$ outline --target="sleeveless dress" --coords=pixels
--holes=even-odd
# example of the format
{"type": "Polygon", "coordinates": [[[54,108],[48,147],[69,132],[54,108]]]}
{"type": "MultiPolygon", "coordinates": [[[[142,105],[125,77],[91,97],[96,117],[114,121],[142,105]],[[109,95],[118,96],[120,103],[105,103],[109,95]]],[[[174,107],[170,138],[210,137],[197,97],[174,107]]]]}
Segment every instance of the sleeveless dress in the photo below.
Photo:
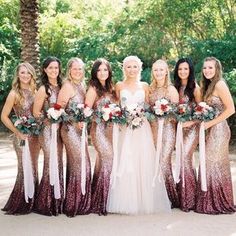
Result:
{"type": "MultiPolygon", "coordinates": [[[[208,129],[206,136],[206,167],[207,187],[207,191],[204,193],[201,189],[201,183],[200,179],[198,180],[196,208],[195,211],[199,213],[212,214],[225,214],[234,213],[236,209],[234,205],[233,197],[232,182],[231,174],[230,169],[229,154],[229,150],[230,130],[226,120],[225,120],[208,129]]],[[[223,112],[224,106],[220,98],[215,96],[211,96],[207,102],[212,107],[216,108],[218,115],[223,112]]]]}
{"type": "MultiPolygon", "coordinates": [[[[24,185],[24,178],[22,158],[22,146],[20,146],[20,141],[14,134],[13,139],[13,145],[16,152],[18,163],[18,170],[14,187],[6,204],[2,210],[6,212],[6,214],[12,214],[16,215],[27,214],[31,212],[33,207],[35,197],[29,200],[28,204],[25,200],[24,185]]],[[[38,182],[38,168],[37,164],[40,148],[39,142],[38,141],[38,137],[33,135],[29,135],[28,138],[29,147],[31,158],[34,179],[35,189],[35,193],[37,192],[38,182]]],[[[23,95],[25,99],[23,106],[18,105],[14,105],[13,109],[15,114],[20,117],[32,115],[32,108],[34,100],[34,96],[33,96],[32,92],[26,89],[22,89],[23,95]]]]}
{"type": "MultiPolygon", "coordinates": [[[[165,118],[163,128],[162,144],[162,148],[160,160],[160,167],[162,171],[163,176],[169,199],[171,201],[172,207],[172,208],[176,208],[179,207],[179,198],[175,182],[174,181],[172,170],[172,155],[175,148],[176,134],[176,123],[173,119],[171,120],[167,118],[165,118]]],[[[154,91],[151,91],[149,95],[149,102],[151,106],[154,106],[156,101],[160,99],[165,98],[170,101],[170,96],[166,90],[168,90],[165,88],[158,88],[154,91]]],[[[156,146],[158,139],[158,123],[156,120],[151,122],[150,123],[153,135],[154,143],[156,146]]]]}
{"type": "Polygon", "coordinates": [[[35,202],[34,211],[40,214],[49,216],[54,215],[56,216],[62,212],[62,208],[64,192],[63,181],[63,161],[62,163],[63,148],[61,139],[60,134],[60,124],[57,124],[58,129],[57,132],[57,147],[58,151],[57,155],[59,175],[61,199],[55,199],[54,194],[54,187],[50,185],[49,169],[50,151],[51,126],[51,122],[47,121],[47,117],[46,112],[48,108],[53,106],[56,102],[60,88],[57,86],[50,86],[51,94],[45,101],[43,105],[43,109],[45,117],[46,123],[42,133],[39,137],[39,142],[44,154],[44,160],[42,178],[39,185],[37,196],[35,202]]]}
{"type": "MultiPolygon", "coordinates": [[[[92,123],[91,132],[90,130],[92,144],[93,144],[97,154],[96,158],[96,162],[94,170],[92,185],[92,194],[91,213],[95,213],[101,215],[106,215],[107,213],[106,207],[107,203],[108,193],[110,182],[110,177],[112,169],[113,155],[112,137],[113,131],[113,124],[106,124],[102,122],[98,124],[94,121],[92,123]]],[[[104,100],[109,101],[112,103],[115,101],[113,95],[109,94],[105,94],[105,95],[97,99],[96,100],[93,109],[95,110],[102,104],[104,104],[104,100]]]]}
{"type": "MultiPolygon", "coordinates": [[[[187,212],[195,209],[196,197],[197,179],[196,175],[196,171],[193,166],[193,158],[194,152],[196,149],[198,145],[199,139],[199,124],[195,124],[190,127],[186,128],[183,128],[183,144],[184,148],[183,153],[184,166],[180,167],[184,169],[182,173],[182,169],[180,172],[180,181],[177,185],[177,189],[179,194],[180,202],[180,209],[187,212]],[[184,179],[183,177],[183,173],[184,171],[184,179]]],[[[188,97],[184,93],[185,86],[182,86],[179,91],[180,103],[189,103],[191,107],[194,103],[195,102],[190,102],[188,97]]]]}
{"type": "MultiPolygon", "coordinates": [[[[121,131],[118,138],[119,142],[118,147],[118,153],[116,163],[117,161],[117,169],[113,169],[112,174],[112,180],[109,191],[108,203],[107,206],[108,212],[128,214],[149,214],[162,211],[169,212],[170,210],[170,204],[163,181],[156,181],[155,186],[152,186],[154,176],[155,154],[155,148],[150,125],[146,119],[142,126],[133,130],[128,127],[124,127],[121,131]]],[[[145,92],[142,88],[133,93],[126,89],[120,91],[121,106],[137,103],[143,104],[145,101],[145,92]]]]}
{"type": "MultiPolygon", "coordinates": [[[[82,131],[70,123],[63,123],[61,130],[61,134],[62,140],[65,146],[66,152],[67,161],[66,170],[66,190],[63,211],[67,216],[72,217],[76,215],[88,214],[89,212],[91,200],[91,169],[90,160],[89,156],[87,142],[86,145],[86,153],[85,157],[86,161],[86,178],[85,195],[82,194],[81,183],[81,163],[82,159],[81,142],[82,131]]],[[[66,112],[69,113],[70,104],[75,102],[80,104],[84,104],[85,93],[85,89],[80,85],[74,85],[76,90],[76,95],[69,100],[66,108],[66,112]]]]}

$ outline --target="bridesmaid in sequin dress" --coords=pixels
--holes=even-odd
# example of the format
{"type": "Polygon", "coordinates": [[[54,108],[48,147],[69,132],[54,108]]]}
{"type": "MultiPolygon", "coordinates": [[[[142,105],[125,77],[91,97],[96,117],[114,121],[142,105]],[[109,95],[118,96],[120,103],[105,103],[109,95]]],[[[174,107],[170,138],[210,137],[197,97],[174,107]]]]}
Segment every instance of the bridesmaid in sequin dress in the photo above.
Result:
{"type": "MultiPolygon", "coordinates": [[[[184,166],[180,167],[185,169],[180,172],[180,181],[177,186],[178,191],[180,200],[180,209],[186,212],[190,211],[195,209],[196,197],[196,172],[193,166],[193,155],[196,148],[197,148],[199,135],[199,126],[196,122],[192,121],[188,121],[183,123],[183,143],[184,147],[183,154],[184,166]]],[[[192,63],[190,59],[186,58],[180,58],[176,64],[174,71],[174,78],[175,86],[179,94],[179,103],[189,103],[190,106],[201,101],[201,93],[200,88],[195,81],[194,72],[194,68],[192,63]]]]}
{"type": "Polygon", "coordinates": [[[33,112],[35,117],[39,117],[43,115],[45,118],[45,126],[42,133],[39,138],[40,145],[43,151],[44,157],[44,162],[42,178],[40,182],[38,191],[37,196],[35,202],[34,211],[37,213],[49,216],[56,215],[60,214],[62,212],[63,196],[63,176],[62,147],[62,143],[60,135],[60,128],[58,123],[57,138],[57,146],[58,154],[57,152],[58,165],[60,188],[60,193],[61,197],[58,199],[55,198],[54,193],[54,186],[50,186],[49,165],[50,151],[51,127],[51,123],[47,119],[46,112],[48,108],[53,106],[56,102],[61,86],[61,63],[57,58],[53,57],[49,57],[44,60],[42,67],[42,85],[36,94],[35,100],[33,108],[33,112]]]}
{"type": "Polygon", "coordinates": [[[220,61],[212,56],[204,60],[202,72],[202,90],[203,98],[208,104],[216,109],[217,116],[212,120],[205,123],[205,129],[207,130],[206,141],[206,167],[207,191],[205,192],[201,190],[200,178],[198,182],[197,201],[195,211],[199,213],[212,214],[225,214],[234,213],[236,209],[234,205],[233,198],[232,182],[230,170],[229,151],[230,130],[226,120],[230,116],[235,113],[235,110],[233,100],[229,90],[225,82],[222,78],[222,67],[220,61]]]}
{"type": "MultiPolygon", "coordinates": [[[[61,131],[62,140],[65,146],[66,150],[67,159],[66,180],[66,190],[63,211],[67,216],[72,217],[76,215],[88,214],[90,209],[91,199],[91,168],[89,155],[88,150],[87,141],[86,144],[86,157],[85,155],[86,163],[85,194],[82,194],[81,181],[82,158],[81,143],[82,140],[81,135],[82,131],[79,123],[71,123],[63,123],[61,131]]],[[[85,99],[85,86],[83,82],[84,76],[84,64],[82,60],[78,58],[73,58],[68,62],[67,69],[67,78],[62,87],[59,94],[57,103],[64,107],[67,113],[71,112],[69,111],[70,104],[74,103],[83,104],[85,99]]]]}
{"type": "MultiPolygon", "coordinates": [[[[106,124],[102,122],[98,124],[93,120],[91,130],[91,136],[92,142],[96,150],[97,154],[96,162],[93,176],[92,187],[92,192],[91,213],[95,213],[101,215],[106,215],[107,213],[106,207],[110,181],[110,176],[112,168],[113,156],[112,140],[112,136],[113,126],[110,124],[106,125],[106,124]]],[[[114,104],[115,100],[115,94],[113,89],[112,78],[112,72],[111,67],[108,61],[104,59],[97,59],[94,63],[91,72],[91,78],[89,82],[89,88],[87,93],[85,102],[92,108],[96,111],[96,108],[108,101],[114,104]]]]}
{"type": "Polygon", "coordinates": [[[16,128],[9,118],[10,113],[13,109],[15,114],[19,117],[32,115],[32,108],[36,86],[35,82],[36,76],[34,68],[28,63],[20,63],[16,69],[15,77],[12,85],[12,89],[9,94],[6,101],[2,111],[1,118],[2,121],[8,129],[10,129],[14,134],[13,145],[16,152],[17,157],[18,161],[18,171],[15,184],[11,194],[6,204],[2,210],[7,212],[5,214],[13,214],[17,215],[30,213],[33,207],[34,201],[34,196],[32,199],[28,199],[28,204],[25,199],[24,182],[24,176],[22,158],[22,146],[19,146],[20,140],[28,139],[31,158],[34,182],[34,191],[36,192],[38,184],[38,177],[37,162],[40,148],[37,136],[29,135],[28,136],[22,133],[18,130],[16,128]]]}
{"type": "MultiPolygon", "coordinates": [[[[163,127],[162,142],[162,147],[160,155],[160,166],[164,179],[169,199],[172,204],[172,208],[179,207],[179,199],[176,187],[173,176],[172,169],[172,164],[171,159],[175,146],[176,123],[173,119],[165,118],[163,127]]],[[[175,87],[171,85],[168,66],[166,62],[162,60],[157,60],[152,66],[152,71],[151,76],[152,82],[150,86],[149,101],[150,105],[154,106],[156,101],[160,99],[164,98],[168,100],[173,104],[177,104],[179,100],[179,95],[175,87]]],[[[158,123],[159,122],[155,121],[150,122],[153,135],[155,146],[157,142],[160,137],[158,137],[158,123]]]]}

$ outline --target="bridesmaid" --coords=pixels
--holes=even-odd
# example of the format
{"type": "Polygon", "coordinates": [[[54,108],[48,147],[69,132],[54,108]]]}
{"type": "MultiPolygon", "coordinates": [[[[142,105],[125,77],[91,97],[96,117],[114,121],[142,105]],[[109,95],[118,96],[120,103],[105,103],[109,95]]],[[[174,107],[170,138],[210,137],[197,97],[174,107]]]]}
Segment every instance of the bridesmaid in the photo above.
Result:
{"type": "MultiPolygon", "coordinates": [[[[112,170],[113,153],[112,142],[112,136],[113,126],[110,124],[106,124],[102,122],[98,124],[94,121],[91,128],[91,136],[92,142],[97,152],[97,155],[92,184],[92,192],[91,213],[96,213],[100,215],[107,215],[106,207],[109,187],[111,170],[112,170]]],[[[108,101],[114,104],[115,100],[115,94],[113,89],[112,78],[112,72],[111,67],[108,61],[104,59],[97,59],[94,63],[92,67],[91,74],[91,78],[89,82],[89,88],[87,93],[85,102],[87,105],[95,110],[98,107],[108,101]]]]}
{"type": "MultiPolygon", "coordinates": [[[[169,199],[172,204],[172,208],[179,207],[179,199],[175,183],[173,177],[171,159],[175,146],[176,122],[168,118],[164,118],[163,131],[162,137],[158,137],[159,123],[156,121],[150,122],[153,135],[155,146],[159,140],[162,140],[160,147],[162,147],[160,151],[160,166],[164,179],[169,199]]],[[[149,101],[150,105],[153,106],[155,105],[155,101],[164,98],[170,101],[171,104],[177,104],[179,101],[179,95],[175,87],[171,84],[169,75],[169,71],[167,63],[163,60],[158,60],[152,65],[152,69],[151,78],[152,82],[150,86],[149,101]]]]}
{"type": "MultiPolygon", "coordinates": [[[[180,200],[180,209],[186,212],[190,211],[195,209],[196,195],[196,174],[193,165],[193,155],[196,148],[197,148],[199,135],[198,131],[200,126],[193,121],[188,121],[183,124],[183,144],[184,148],[182,157],[184,161],[183,171],[180,172],[180,181],[177,186],[178,191],[180,200]]],[[[180,58],[176,64],[174,71],[174,80],[175,86],[179,94],[179,104],[187,103],[191,106],[201,101],[201,93],[200,88],[197,84],[195,80],[194,72],[194,68],[192,62],[189,58],[180,58]]]]}
{"type": "Polygon", "coordinates": [[[229,90],[225,82],[222,77],[222,67],[220,61],[213,57],[209,57],[204,60],[202,71],[202,92],[204,101],[216,109],[217,117],[212,120],[205,123],[205,129],[208,131],[206,137],[206,165],[207,187],[207,191],[203,192],[201,189],[201,183],[199,178],[197,189],[197,202],[195,211],[199,213],[212,214],[225,214],[234,213],[236,209],[234,205],[233,198],[232,182],[230,170],[229,153],[230,130],[226,120],[226,119],[236,112],[235,111],[233,100],[229,90]]]}
{"type": "MultiPolygon", "coordinates": [[[[82,194],[81,183],[82,166],[81,133],[80,124],[70,123],[63,123],[61,131],[62,140],[65,146],[66,150],[67,158],[66,181],[66,191],[63,210],[66,215],[70,217],[74,217],[76,215],[86,214],[89,212],[91,200],[91,169],[90,160],[88,152],[88,147],[86,142],[86,148],[85,163],[86,173],[85,182],[86,184],[85,189],[85,193],[82,194]]],[[[84,69],[84,64],[82,60],[78,58],[73,58],[69,60],[67,67],[67,78],[62,87],[59,93],[58,98],[58,104],[65,108],[66,112],[69,113],[70,111],[69,107],[73,103],[83,104],[85,97],[85,85],[83,81],[85,72],[84,69]]]]}
{"type": "Polygon", "coordinates": [[[40,149],[37,136],[30,135],[26,135],[22,133],[16,128],[12,122],[9,117],[13,108],[15,114],[17,117],[28,116],[32,115],[32,108],[35,94],[36,90],[36,74],[34,68],[30,64],[25,62],[20,64],[17,66],[14,78],[12,85],[12,89],[9,94],[7,98],[1,114],[1,119],[5,126],[9,129],[14,133],[13,144],[17,156],[18,162],[18,171],[15,184],[11,194],[6,204],[2,210],[9,214],[26,214],[31,212],[33,207],[35,197],[25,199],[24,173],[22,156],[23,154],[22,146],[19,145],[20,141],[28,139],[29,147],[31,158],[32,167],[34,182],[34,191],[36,191],[38,184],[38,175],[37,162],[40,149]]]}
{"type": "Polygon", "coordinates": [[[60,198],[57,198],[54,196],[55,186],[51,186],[50,181],[50,174],[49,176],[50,168],[50,153],[51,145],[50,147],[51,131],[51,123],[48,121],[46,112],[49,107],[53,107],[57,100],[58,94],[62,84],[61,77],[61,64],[58,58],[53,57],[49,57],[44,60],[42,67],[42,71],[41,80],[42,84],[37,93],[36,94],[33,110],[34,116],[37,117],[44,116],[45,120],[45,126],[42,133],[39,137],[39,141],[43,151],[44,157],[44,161],[43,172],[38,191],[37,196],[35,203],[34,210],[37,213],[49,216],[55,215],[55,216],[62,212],[63,196],[63,177],[62,148],[62,142],[60,136],[60,128],[58,123],[57,126],[57,148],[58,152],[56,157],[58,161],[58,165],[60,194],[60,198]]]}

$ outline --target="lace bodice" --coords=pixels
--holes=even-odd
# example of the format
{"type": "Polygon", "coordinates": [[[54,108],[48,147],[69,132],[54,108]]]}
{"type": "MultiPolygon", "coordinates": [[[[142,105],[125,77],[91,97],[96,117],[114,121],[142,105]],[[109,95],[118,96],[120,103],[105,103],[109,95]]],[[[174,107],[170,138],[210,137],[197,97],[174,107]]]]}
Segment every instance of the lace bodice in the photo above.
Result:
{"type": "Polygon", "coordinates": [[[134,92],[132,92],[127,89],[122,89],[120,92],[120,96],[121,106],[125,106],[131,104],[137,103],[139,104],[143,104],[145,101],[145,91],[143,89],[139,89],[134,92]]]}

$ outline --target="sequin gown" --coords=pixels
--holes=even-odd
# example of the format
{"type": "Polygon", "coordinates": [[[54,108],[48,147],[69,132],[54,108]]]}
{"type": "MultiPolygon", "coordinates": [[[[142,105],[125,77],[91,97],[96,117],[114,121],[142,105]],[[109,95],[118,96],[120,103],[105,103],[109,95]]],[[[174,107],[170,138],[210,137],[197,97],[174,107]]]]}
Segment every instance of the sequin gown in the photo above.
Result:
{"type": "MultiPolygon", "coordinates": [[[[230,130],[226,120],[225,120],[213,126],[207,131],[206,138],[206,167],[207,187],[207,191],[203,192],[201,189],[201,183],[199,178],[197,189],[196,212],[200,213],[211,214],[225,214],[234,213],[236,209],[234,205],[233,198],[232,182],[230,169],[229,154],[229,150],[230,130]]],[[[224,109],[224,106],[220,98],[215,96],[211,96],[211,97],[207,102],[209,105],[215,108],[218,114],[222,113],[224,109]]]]}
{"type": "MultiPolygon", "coordinates": [[[[114,160],[114,163],[117,163],[117,171],[114,167],[111,174],[112,178],[112,183],[110,186],[107,208],[108,212],[126,214],[150,214],[160,212],[170,212],[170,204],[163,179],[162,177],[160,182],[159,179],[155,182],[155,186],[152,186],[154,175],[155,153],[155,148],[150,125],[148,121],[144,120],[142,126],[133,130],[128,127],[123,127],[119,135],[118,151],[117,160],[114,160]]],[[[120,93],[121,106],[126,106],[136,104],[143,104],[145,100],[145,91],[142,89],[136,90],[134,93],[126,89],[122,89],[120,93]]]]}
{"type": "MultiPolygon", "coordinates": [[[[92,144],[93,144],[97,154],[92,183],[92,194],[91,213],[95,213],[101,215],[106,215],[107,213],[106,207],[110,182],[110,177],[112,168],[113,158],[112,136],[113,132],[113,124],[106,124],[102,122],[98,124],[94,121],[92,122],[91,133],[90,131],[92,144]]],[[[110,94],[106,94],[95,101],[93,109],[96,110],[96,108],[103,104],[105,100],[114,103],[114,97],[110,94]]]]}
{"type": "MultiPolygon", "coordinates": [[[[61,131],[62,140],[65,146],[66,152],[67,161],[66,178],[66,190],[63,210],[66,215],[70,217],[77,215],[85,214],[89,213],[90,206],[91,202],[91,169],[90,160],[89,156],[87,142],[86,145],[86,191],[85,195],[82,194],[81,187],[81,139],[82,131],[77,128],[74,124],[68,123],[63,123],[61,131]]],[[[75,102],[79,104],[84,103],[85,91],[83,87],[79,84],[74,86],[76,90],[76,95],[69,100],[66,108],[66,112],[69,113],[70,104],[75,102]]]]}
{"type": "MultiPolygon", "coordinates": [[[[180,207],[179,206],[179,198],[175,182],[174,181],[172,170],[172,154],[174,150],[175,146],[176,124],[176,123],[173,119],[171,120],[167,118],[166,118],[164,122],[163,130],[162,145],[162,150],[160,160],[160,168],[161,168],[165,183],[165,184],[170,202],[171,200],[172,208],[180,207]]],[[[164,98],[170,100],[170,96],[165,88],[158,88],[154,91],[151,91],[149,95],[149,101],[151,106],[154,106],[156,101],[159,99],[164,98]]],[[[151,122],[150,123],[153,135],[154,143],[156,145],[158,139],[157,134],[158,136],[158,123],[156,120],[151,122]]]]}
{"type": "MultiPolygon", "coordinates": [[[[195,209],[196,197],[196,186],[197,182],[196,177],[196,171],[193,166],[193,158],[194,152],[196,149],[198,145],[199,135],[199,124],[195,124],[188,128],[183,128],[183,143],[184,149],[183,153],[184,166],[180,167],[185,169],[182,171],[181,169],[180,175],[180,181],[177,185],[177,189],[179,194],[180,202],[180,209],[187,212],[195,209]],[[183,173],[184,171],[184,179],[183,177],[183,173]]],[[[185,94],[184,96],[184,91],[185,87],[181,87],[179,94],[180,98],[180,103],[189,103],[189,99],[185,94]]]]}
{"type": "MultiPolygon", "coordinates": [[[[54,187],[50,185],[49,176],[49,167],[50,147],[51,129],[51,125],[49,121],[45,118],[46,119],[45,126],[42,133],[39,138],[40,145],[43,151],[44,158],[42,178],[39,185],[37,196],[35,202],[34,211],[40,214],[49,216],[54,215],[56,216],[62,212],[62,208],[64,192],[63,181],[63,164],[62,160],[63,148],[61,139],[60,134],[60,126],[61,125],[57,124],[58,128],[57,132],[58,156],[57,154],[58,161],[59,179],[60,183],[60,187],[61,199],[54,199],[54,187]]],[[[48,108],[53,106],[56,102],[60,88],[57,86],[51,86],[51,94],[45,101],[43,105],[43,110],[45,113],[46,118],[46,112],[48,108]]]]}
{"type": "MultiPolygon", "coordinates": [[[[20,144],[20,140],[14,135],[13,141],[13,145],[16,152],[18,163],[18,170],[15,184],[10,196],[6,204],[2,210],[7,212],[5,214],[13,214],[17,215],[30,213],[33,207],[34,201],[34,197],[33,199],[29,199],[29,203],[26,203],[24,193],[24,179],[22,159],[22,147],[18,144],[20,144]]],[[[29,143],[29,147],[32,160],[33,172],[35,187],[35,192],[37,191],[38,183],[38,171],[37,164],[40,148],[37,136],[30,135],[28,138],[29,143]]],[[[27,116],[32,115],[32,108],[34,97],[30,90],[23,89],[22,91],[25,98],[23,106],[18,105],[14,105],[13,110],[14,108],[14,113],[18,116],[27,116]]]]}

